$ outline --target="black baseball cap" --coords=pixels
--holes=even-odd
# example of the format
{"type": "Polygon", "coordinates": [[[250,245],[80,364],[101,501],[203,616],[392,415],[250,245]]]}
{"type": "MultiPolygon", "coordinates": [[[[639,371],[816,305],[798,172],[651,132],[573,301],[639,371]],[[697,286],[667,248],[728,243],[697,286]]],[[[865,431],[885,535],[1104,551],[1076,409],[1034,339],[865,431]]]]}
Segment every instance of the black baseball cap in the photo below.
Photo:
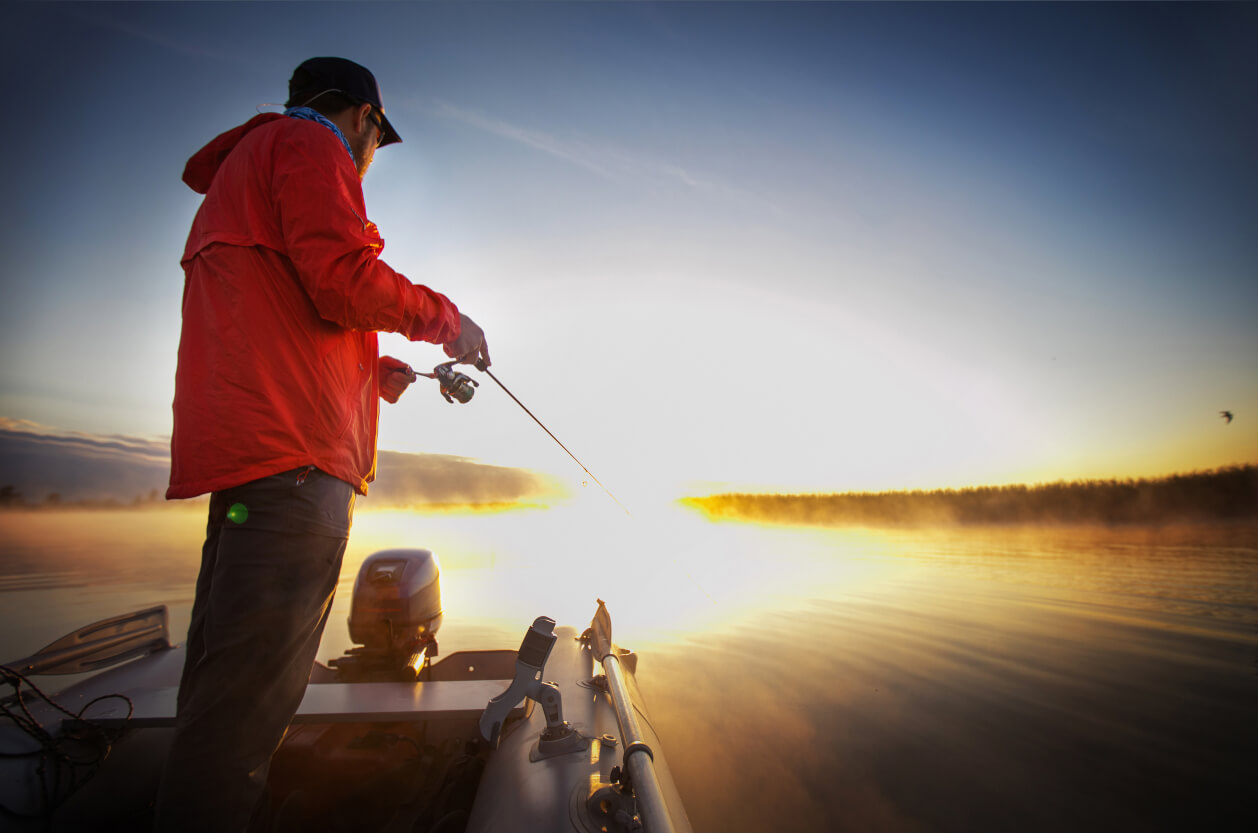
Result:
{"type": "Polygon", "coordinates": [[[304,106],[324,92],[337,92],[359,103],[370,103],[378,112],[385,131],[379,146],[402,142],[401,138],[386,117],[375,76],[366,68],[348,59],[333,57],[317,57],[306,60],[296,68],[289,82],[289,99],[286,106],[304,106]]]}

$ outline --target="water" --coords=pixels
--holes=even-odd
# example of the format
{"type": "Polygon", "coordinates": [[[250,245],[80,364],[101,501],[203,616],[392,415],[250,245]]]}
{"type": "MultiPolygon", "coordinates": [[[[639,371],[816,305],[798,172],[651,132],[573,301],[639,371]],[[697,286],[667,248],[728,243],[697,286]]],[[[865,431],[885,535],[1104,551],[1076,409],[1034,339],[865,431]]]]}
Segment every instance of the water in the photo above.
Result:
{"type": "MultiPolygon", "coordinates": [[[[441,648],[514,647],[533,616],[545,614],[578,627],[589,621],[596,596],[608,600],[619,642],[640,652],[639,681],[696,831],[1239,830],[1258,829],[1254,788],[1258,775],[1258,528],[1247,526],[1130,530],[1044,529],[921,531],[827,530],[712,523],[664,506],[629,520],[595,500],[561,508],[480,515],[421,516],[394,512],[359,512],[321,659],[338,656],[349,644],[344,622],[356,567],[371,551],[394,546],[426,546],[442,559],[445,616],[441,648]]],[[[93,619],[158,602],[170,605],[173,632],[186,630],[204,518],[199,511],[0,513],[0,658],[16,658],[93,619]]]]}

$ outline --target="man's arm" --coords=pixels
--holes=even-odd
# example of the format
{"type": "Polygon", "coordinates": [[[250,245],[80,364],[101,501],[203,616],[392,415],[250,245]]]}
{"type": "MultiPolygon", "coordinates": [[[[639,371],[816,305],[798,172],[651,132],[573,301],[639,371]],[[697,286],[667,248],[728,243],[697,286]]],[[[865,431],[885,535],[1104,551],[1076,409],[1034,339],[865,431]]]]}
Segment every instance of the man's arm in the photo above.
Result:
{"type": "Polygon", "coordinates": [[[450,299],[424,286],[414,284],[377,258],[384,245],[374,224],[367,221],[356,169],[331,131],[326,137],[308,133],[277,144],[273,194],[289,259],[320,316],[347,329],[399,332],[411,340],[442,344],[457,343],[461,333],[462,317],[450,299]]]}

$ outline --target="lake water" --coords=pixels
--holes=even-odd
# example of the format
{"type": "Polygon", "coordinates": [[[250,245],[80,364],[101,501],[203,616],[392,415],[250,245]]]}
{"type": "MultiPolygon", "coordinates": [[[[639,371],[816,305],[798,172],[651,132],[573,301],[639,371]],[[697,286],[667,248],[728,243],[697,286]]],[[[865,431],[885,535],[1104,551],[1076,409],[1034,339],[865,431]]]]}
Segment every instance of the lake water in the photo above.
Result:
{"type": "MultiPolygon", "coordinates": [[[[440,636],[444,653],[468,647],[515,647],[533,617],[544,614],[579,628],[588,623],[598,596],[608,601],[619,643],[640,653],[639,681],[696,831],[1258,830],[1258,526],[1207,526],[1164,529],[830,530],[720,523],[668,506],[626,517],[612,505],[586,497],[556,509],[448,516],[360,510],[321,658],[336,657],[349,646],[345,617],[357,565],[373,550],[420,545],[440,554],[446,618],[440,636]]],[[[177,640],[186,630],[203,526],[201,511],[170,508],[149,511],[0,513],[0,661],[22,655],[89,621],[155,603],[167,603],[177,640]]]]}

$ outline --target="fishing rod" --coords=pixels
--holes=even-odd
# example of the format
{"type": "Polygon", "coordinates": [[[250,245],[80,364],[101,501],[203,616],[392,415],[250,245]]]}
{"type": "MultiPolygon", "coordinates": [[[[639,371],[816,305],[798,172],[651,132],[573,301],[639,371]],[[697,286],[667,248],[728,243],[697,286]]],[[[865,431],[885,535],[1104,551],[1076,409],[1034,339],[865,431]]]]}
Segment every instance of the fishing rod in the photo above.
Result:
{"type": "MultiPolygon", "coordinates": [[[[470,402],[479,383],[465,374],[454,370],[454,366],[460,360],[456,359],[436,366],[431,374],[411,370],[417,376],[424,376],[438,381],[441,395],[450,403],[457,401],[464,404],[470,402]]],[[[519,400],[488,368],[483,359],[478,358],[474,364],[476,369],[486,374],[542,428],[624,512],[632,518],[632,514],[588,468],[519,400]]]]}
{"type": "MultiPolygon", "coordinates": [[[[473,397],[479,383],[465,374],[454,370],[454,366],[461,360],[456,359],[436,366],[432,373],[421,373],[408,368],[414,376],[423,376],[439,381],[441,395],[452,404],[456,402],[467,404],[473,397]]],[[[629,517],[633,518],[632,514],[586,466],[490,371],[482,359],[478,358],[473,365],[480,371],[486,374],[542,428],[629,517]]],[[[691,571],[682,566],[683,571],[699,591],[715,606],[716,602],[691,571]]]]}

